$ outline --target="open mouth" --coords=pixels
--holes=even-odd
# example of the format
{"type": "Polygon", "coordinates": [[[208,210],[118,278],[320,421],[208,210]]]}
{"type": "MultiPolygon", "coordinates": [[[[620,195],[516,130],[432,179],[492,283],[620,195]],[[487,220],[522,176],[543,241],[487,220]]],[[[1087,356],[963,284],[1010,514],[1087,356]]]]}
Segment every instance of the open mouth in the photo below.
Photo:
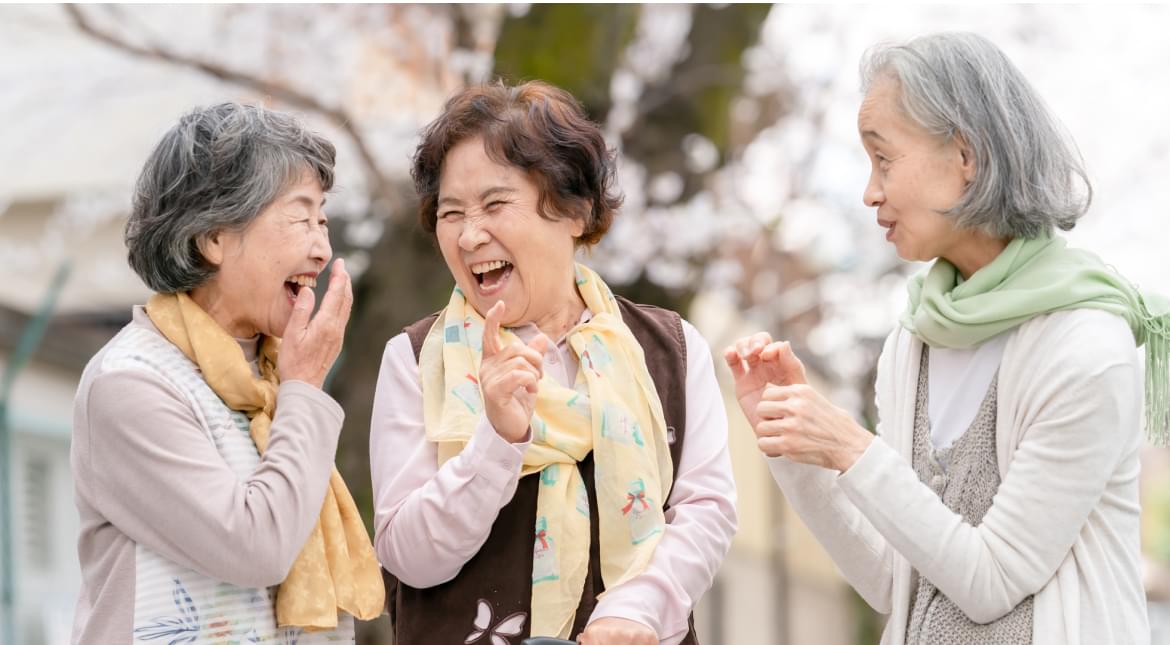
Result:
{"type": "Polygon", "coordinates": [[[316,277],[303,274],[294,276],[285,281],[284,286],[285,290],[290,302],[295,302],[297,296],[302,288],[314,289],[316,286],[316,277]]]}
{"type": "Polygon", "coordinates": [[[502,289],[512,273],[513,265],[505,260],[495,260],[471,265],[470,269],[478,284],[480,292],[485,295],[492,295],[502,289]]]}

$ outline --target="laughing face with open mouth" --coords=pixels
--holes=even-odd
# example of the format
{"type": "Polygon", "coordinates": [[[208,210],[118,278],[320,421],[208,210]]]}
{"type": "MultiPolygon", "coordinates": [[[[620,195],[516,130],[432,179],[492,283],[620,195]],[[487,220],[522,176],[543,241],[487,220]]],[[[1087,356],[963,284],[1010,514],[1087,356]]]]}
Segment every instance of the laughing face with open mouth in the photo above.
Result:
{"type": "Polygon", "coordinates": [[[285,331],[299,290],[315,288],[318,275],[325,267],[332,255],[323,207],[326,200],[320,182],[308,169],[241,231],[224,230],[214,233],[200,242],[204,256],[219,269],[205,284],[193,289],[190,296],[235,338],[247,338],[260,334],[280,337],[285,331]]]}
{"type": "Polygon", "coordinates": [[[582,220],[549,212],[543,218],[538,209],[540,190],[531,177],[519,168],[493,160],[486,152],[483,140],[477,137],[455,144],[445,157],[439,183],[436,236],[446,264],[470,304],[483,316],[498,300],[505,303],[504,325],[514,328],[531,322],[552,339],[558,338],[577,321],[584,307],[575,285],[573,265],[576,239],[583,234],[582,220]]]}

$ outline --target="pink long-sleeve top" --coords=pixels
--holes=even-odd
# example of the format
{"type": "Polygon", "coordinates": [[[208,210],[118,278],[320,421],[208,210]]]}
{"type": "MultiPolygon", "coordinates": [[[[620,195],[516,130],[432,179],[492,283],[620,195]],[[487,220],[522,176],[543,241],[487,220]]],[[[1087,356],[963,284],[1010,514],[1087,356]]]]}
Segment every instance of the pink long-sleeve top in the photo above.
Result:
{"type": "MultiPolygon", "coordinates": [[[[408,336],[402,332],[387,343],[378,379],[371,424],[370,450],[375,506],[375,547],[382,565],[406,584],[420,589],[451,581],[486,540],[500,509],[509,502],[515,492],[527,443],[511,444],[497,434],[485,415],[481,417],[471,441],[459,455],[438,468],[436,444],[426,441],[423,419],[423,399],[417,363],[408,336]]],[[[616,616],[652,627],[663,644],[677,644],[687,635],[688,617],[699,598],[708,590],[736,531],[735,489],[727,445],[727,420],[708,345],[692,324],[682,321],[687,348],[686,433],[666,516],[668,527],[644,573],[606,592],[600,599],[589,621],[616,616]]],[[[542,369],[561,383],[571,388],[577,372],[577,360],[565,337],[546,353],[542,369]]],[[[539,332],[533,324],[512,330],[526,342],[539,332]]],[[[592,315],[586,309],[582,322],[592,315]]]]}

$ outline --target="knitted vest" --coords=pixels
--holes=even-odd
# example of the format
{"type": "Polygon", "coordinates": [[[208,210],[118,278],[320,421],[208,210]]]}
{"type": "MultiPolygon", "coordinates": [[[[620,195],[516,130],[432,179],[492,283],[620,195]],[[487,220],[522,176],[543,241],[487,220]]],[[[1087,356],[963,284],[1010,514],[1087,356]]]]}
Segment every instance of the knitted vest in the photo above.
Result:
{"type": "MultiPolygon", "coordinates": [[[[513,498],[501,509],[485,543],[452,581],[422,590],[407,586],[383,570],[396,645],[428,645],[432,643],[487,643],[516,645],[529,635],[530,620],[524,620],[523,634],[511,638],[491,632],[500,622],[519,612],[530,617],[534,542],[532,527],[535,523],[539,476],[521,477],[513,498]],[[488,630],[477,629],[474,623],[484,609],[490,613],[488,630]]],[[[686,419],[686,346],[680,318],[676,313],[648,305],[638,305],[617,296],[623,320],[643,349],[646,365],[661,401],[671,443],[670,452],[676,475],[685,435],[686,419]]],[[[601,571],[593,456],[591,452],[578,466],[589,493],[591,539],[589,568],[571,634],[574,639],[583,631],[604,587],[601,571]]],[[[406,327],[417,360],[427,334],[436,319],[437,313],[406,327]]],[[[683,645],[698,645],[692,617],[683,645]]]]}
{"type": "MultiPolygon", "coordinates": [[[[933,490],[951,511],[961,514],[967,523],[978,527],[989,508],[1001,482],[996,457],[997,376],[993,380],[977,413],[966,432],[947,449],[935,449],[931,443],[928,401],[929,348],[924,345],[920,367],[913,439],[913,466],[921,481],[933,490]]],[[[1033,597],[1029,596],[1004,616],[986,625],[973,622],[929,581],[915,573],[916,589],[911,602],[906,645],[963,645],[973,643],[994,643],[1002,645],[1032,645],[1033,597]]]]}
{"type": "MultiPolygon", "coordinates": [[[[163,643],[257,643],[289,645],[306,645],[322,643],[354,643],[353,617],[341,613],[336,630],[307,633],[298,628],[277,628],[275,616],[276,587],[266,589],[244,588],[216,580],[170,561],[139,543],[136,547],[134,616],[131,642],[152,645],[163,643]]],[[[247,479],[259,464],[260,456],[249,432],[249,421],[245,414],[231,410],[209,387],[195,365],[176,347],[157,333],[140,327],[130,327],[118,336],[106,351],[102,365],[104,370],[138,370],[162,377],[185,396],[207,438],[239,480],[247,479]]],[[[236,545],[224,544],[223,549],[233,549],[236,545]]],[[[185,509],[175,508],[174,513],[183,513],[185,509]]]]}

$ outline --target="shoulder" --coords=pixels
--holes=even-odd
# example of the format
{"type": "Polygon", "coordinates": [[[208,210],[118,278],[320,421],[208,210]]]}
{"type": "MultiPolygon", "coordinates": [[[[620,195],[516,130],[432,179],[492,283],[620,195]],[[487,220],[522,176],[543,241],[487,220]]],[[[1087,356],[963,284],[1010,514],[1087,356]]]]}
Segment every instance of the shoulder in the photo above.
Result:
{"type": "Polygon", "coordinates": [[[671,346],[685,353],[687,344],[681,316],[677,312],[653,305],[635,303],[621,296],[615,296],[621,310],[623,321],[643,345],[652,340],[657,344],[671,346]]]}
{"type": "Polygon", "coordinates": [[[403,328],[403,333],[398,336],[403,336],[407,339],[407,343],[416,359],[420,355],[423,344],[428,334],[438,319],[442,311],[431,314],[403,328]]]}
{"type": "Polygon", "coordinates": [[[1097,309],[1083,308],[1056,312],[1036,317],[1020,326],[1005,351],[1005,362],[1010,357],[1018,364],[1032,370],[1043,371],[1047,368],[1064,371],[1099,373],[1110,367],[1123,366],[1137,368],[1140,363],[1138,350],[1129,324],[1119,316],[1097,309]]]}
{"type": "Polygon", "coordinates": [[[672,310],[654,305],[634,302],[622,296],[615,296],[623,315],[653,321],[663,325],[677,327],[681,335],[681,315],[672,310]]]}
{"type": "Polygon", "coordinates": [[[194,366],[181,351],[151,325],[136,318],[120,330],[88,363],[82,374],[80,391],[97,380],[113,382],[155,381],[164,382],[172,380],[175,372],[194,372],[194,366]]]}
{"type": "Polygon", "coordinates": [[[384,370],[389,366],[409,366],[413,369],[417,364],[416,354],[413,345],[413,340],[409,332],[404,331],[393,337],[386,343],[382,361],[384,370]]]}

